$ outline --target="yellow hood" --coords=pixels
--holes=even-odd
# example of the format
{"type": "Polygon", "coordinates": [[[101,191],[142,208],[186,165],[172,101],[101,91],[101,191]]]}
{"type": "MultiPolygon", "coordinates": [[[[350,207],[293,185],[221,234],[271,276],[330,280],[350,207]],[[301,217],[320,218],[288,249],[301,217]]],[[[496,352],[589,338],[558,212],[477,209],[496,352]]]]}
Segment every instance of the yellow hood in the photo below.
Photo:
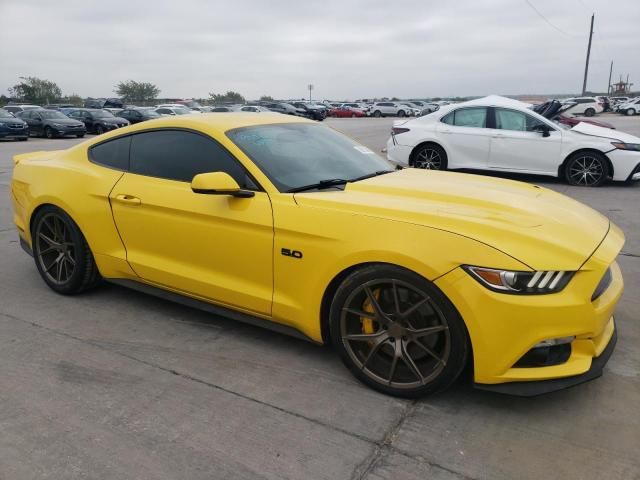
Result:
{"type": "MultiPolygon", "coordinates": [[[[541,187],[519,182],[469,174],[406,169],[347,185],[344,191],[330,191],[296,194],[296,201],[302,206],[337,209],[354,213],[405,222],[448,231],[480,241],[504,252],[536,270],[578,270],[604,239],[610,227],[609,220],[594,210],[565,196],[541,187]]],[[[394,235],[393,230],[381,234],[394,235]]]]}

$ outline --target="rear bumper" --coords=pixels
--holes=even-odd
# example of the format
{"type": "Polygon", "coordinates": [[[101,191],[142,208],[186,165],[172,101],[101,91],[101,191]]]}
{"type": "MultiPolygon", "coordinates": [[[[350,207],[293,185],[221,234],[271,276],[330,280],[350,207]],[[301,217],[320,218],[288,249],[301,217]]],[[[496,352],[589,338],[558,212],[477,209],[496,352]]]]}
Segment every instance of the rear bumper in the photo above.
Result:
{"type": "Polygon", "coordinates": [[[565,389],[593,380],[601,376],[604,368],[615,348],[617,341],[617,332],[614,325],[613,333],[604,351],[597,357],[593,359],[589,370],[582,374],[570,377],[538,381],[504,383],[500,384],[481,384],[475,383],[474,387],[478,389],[509,395],[525,397],[531,397],[565,389]]]}

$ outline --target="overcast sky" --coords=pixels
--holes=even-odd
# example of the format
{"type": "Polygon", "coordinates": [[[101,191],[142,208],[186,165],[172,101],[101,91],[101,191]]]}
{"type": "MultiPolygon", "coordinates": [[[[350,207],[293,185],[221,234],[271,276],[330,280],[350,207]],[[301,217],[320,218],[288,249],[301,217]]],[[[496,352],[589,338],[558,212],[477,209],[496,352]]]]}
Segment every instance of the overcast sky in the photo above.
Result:
{"type": "Polygon", "coordinates": [[[35,76],[55,81],[66,94],[76,93],[82,96],[111,96],[116,82],[129,79],[153,82],[161,89],[161,97],[207,97],[209,92],[238,91],[250,99],[264,94],[280,98],[307,96],[306,85],[315,84],[314,99],[350,99],[379,96],[418,97],[465,95],[577,92],[581,90],[590,14],[597,13],[588,88],[606,91],[610,61],[614,60],[614,77],[629,73],[640,87],[640,0],[477,0],[471,1],[393,0],[133,0],[83,1],[0,0],[0,94],[16,83],[19,76],[35,76]]]}

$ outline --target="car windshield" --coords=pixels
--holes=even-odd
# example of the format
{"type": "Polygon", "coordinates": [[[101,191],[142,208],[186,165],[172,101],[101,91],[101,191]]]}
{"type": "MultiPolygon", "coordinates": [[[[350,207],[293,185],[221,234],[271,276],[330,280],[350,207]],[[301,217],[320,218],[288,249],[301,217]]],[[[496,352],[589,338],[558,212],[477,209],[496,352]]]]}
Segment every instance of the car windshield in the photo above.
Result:
{"type": "Polygon", "coordinates": [[[47,119],[67,119],[69,118],[60,112],[56,111],[43,110],[39,112],[42,118],[47,119]]]}
{"type": "Polygon", "coordinates": [[[0,108],[0,118],[14,118],[14,115],[9,112],[5,110],[1,110],[0,108]]]}
{"type": "Polygon", "coordinates": [[[97,118],[114,118],[114,115],[110,112],[102,110],[100,111],[98,111],[92,112],[94,117],[97,118]]]}
{"type": "Polygon", "coordinates": [[[227,132],[227,136],[242,150],[247,154],[281,192],[286,192],[317,184],[327,180],[341,179],[351,181],[364,176],[374,175],[378,172],[392,170],[391,165],[372,151],[330,128],[313,124],[293,123],[291,124],[273,124],[239,128],[227,132]]]}
{"type": "Polygon", "coordinates": [[[160,114],[153,110],[148,110],[144,109],[146,110],[140,110],[140,113],[145,116],[152,117],[160,117],[160,114]]]}

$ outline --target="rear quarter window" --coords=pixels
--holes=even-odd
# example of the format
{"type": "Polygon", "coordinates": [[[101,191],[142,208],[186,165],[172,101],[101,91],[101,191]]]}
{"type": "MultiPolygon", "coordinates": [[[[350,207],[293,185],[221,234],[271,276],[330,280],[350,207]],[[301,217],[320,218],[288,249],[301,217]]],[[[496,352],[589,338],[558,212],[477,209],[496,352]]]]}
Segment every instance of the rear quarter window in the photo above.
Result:
{"type": "Polygon", "coordinates": [[[89,158],[92,162],[100,165],[118,170],[125,171],[129,170],[129,156],[131,141],[131,136],[127,136],[114,139],[91,147],[89,151],[89,158]]]}

